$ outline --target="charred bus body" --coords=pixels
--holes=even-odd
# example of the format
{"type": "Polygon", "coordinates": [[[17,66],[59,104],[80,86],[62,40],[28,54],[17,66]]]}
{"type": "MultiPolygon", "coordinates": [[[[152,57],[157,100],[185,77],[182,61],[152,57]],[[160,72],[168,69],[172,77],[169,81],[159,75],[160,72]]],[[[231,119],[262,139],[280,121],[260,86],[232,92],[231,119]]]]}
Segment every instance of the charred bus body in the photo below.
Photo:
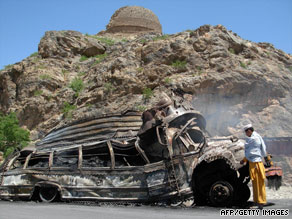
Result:
{"type": "Polygon", "coordinates": [[[196,203],[224,206],[234,203],[240,204],[246,202],[251,194],[247,185],[249,180],[247,168],[239,164],[244,155],[244,145],[242,141],[232,141],[228,138],[214,142],[208,142],[204,133],[206,123],[203,117],[196,111],[179,106],[170,105],[165,107],[165,115],[155,118],[155,122],[144,132],[137,135],[142,124],[141,119],[141,114],[136,112],[129,112],[119,115],[110,115],[76,123],[52,131],[31,150],[24,150],[15,153],[4,162],[1,168],[0,183],[0,199],[38,199],[48,202],[56,200],[81,200],[143,202],[149,203],[159,201],[182,200],[194,197],[196,203]]]}

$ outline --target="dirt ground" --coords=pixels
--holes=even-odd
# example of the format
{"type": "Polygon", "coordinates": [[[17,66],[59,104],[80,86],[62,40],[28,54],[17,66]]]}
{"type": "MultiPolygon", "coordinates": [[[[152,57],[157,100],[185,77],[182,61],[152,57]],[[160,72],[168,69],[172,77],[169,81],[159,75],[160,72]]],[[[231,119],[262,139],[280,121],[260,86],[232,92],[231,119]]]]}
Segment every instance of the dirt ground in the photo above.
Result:
{"type": "MultiPolygon", "coordinates": [[[[266,189],[267,201],[271,200],[284,199],[291,199],[292,201],[292,187],[288,186],[281,186],[279,190],[275,190],[267,188],[266,189]]],[[[250,187],[251,194],[250,201],[252,201],[252,187],[250,187]]]]}

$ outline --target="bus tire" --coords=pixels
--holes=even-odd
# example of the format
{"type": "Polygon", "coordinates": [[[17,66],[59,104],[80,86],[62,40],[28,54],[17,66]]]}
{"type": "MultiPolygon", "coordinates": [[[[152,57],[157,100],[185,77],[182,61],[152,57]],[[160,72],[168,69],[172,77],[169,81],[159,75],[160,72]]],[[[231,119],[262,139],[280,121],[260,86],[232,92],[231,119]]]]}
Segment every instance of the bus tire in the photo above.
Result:
{"type": "Polygon", "coordinates": [[[57,201],[58,197],[59,197],[59,193],[58,188],[51,186],[48,187],[44,186],[42,187],[40,187],[39,192],[39,197],[41,201],[46,202],[52,202],[57,201]]]}

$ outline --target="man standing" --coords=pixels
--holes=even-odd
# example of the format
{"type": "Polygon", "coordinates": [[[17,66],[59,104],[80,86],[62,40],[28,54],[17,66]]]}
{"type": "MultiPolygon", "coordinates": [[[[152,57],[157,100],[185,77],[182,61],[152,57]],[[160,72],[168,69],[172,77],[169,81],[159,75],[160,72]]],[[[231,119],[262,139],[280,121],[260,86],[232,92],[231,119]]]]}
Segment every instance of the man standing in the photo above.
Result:
{"type": "Polygon", "coordinates": [[[249,163],[249,171],[250,177],[252,181],[253,191],[253,199],[256,204],[257,204],[259,209],[262,209],[264,204],[266,204],[265,178],[265,170],[262,157],[266,157],[266,146],[262,138],[258,133],[254,131],[254,129],[251,124],[249,124],[244,127],[245,134],[248,137],[245,144],[245,157],[241,162],[242,164],[248,161],[249,163]]]}

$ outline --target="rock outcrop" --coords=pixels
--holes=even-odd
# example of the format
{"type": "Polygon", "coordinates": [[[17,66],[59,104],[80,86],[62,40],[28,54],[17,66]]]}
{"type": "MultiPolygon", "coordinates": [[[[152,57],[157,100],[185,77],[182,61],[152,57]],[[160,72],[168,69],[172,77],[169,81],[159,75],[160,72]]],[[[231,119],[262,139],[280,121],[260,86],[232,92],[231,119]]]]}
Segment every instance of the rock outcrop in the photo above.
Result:
{"type": "Polygon", "coordinates": [[[77,55],[77,54],[84,55],[88,57],[94,56],[99,54],[103,54],[105,52],[105,48],[96,40],[90,37],[85,36],[79,32],[75,31],[49,31],[45,33],[45,35],[40,41],[38,50],[39,54],[42,58],[57,57],[73,57],[77,55]]]}

